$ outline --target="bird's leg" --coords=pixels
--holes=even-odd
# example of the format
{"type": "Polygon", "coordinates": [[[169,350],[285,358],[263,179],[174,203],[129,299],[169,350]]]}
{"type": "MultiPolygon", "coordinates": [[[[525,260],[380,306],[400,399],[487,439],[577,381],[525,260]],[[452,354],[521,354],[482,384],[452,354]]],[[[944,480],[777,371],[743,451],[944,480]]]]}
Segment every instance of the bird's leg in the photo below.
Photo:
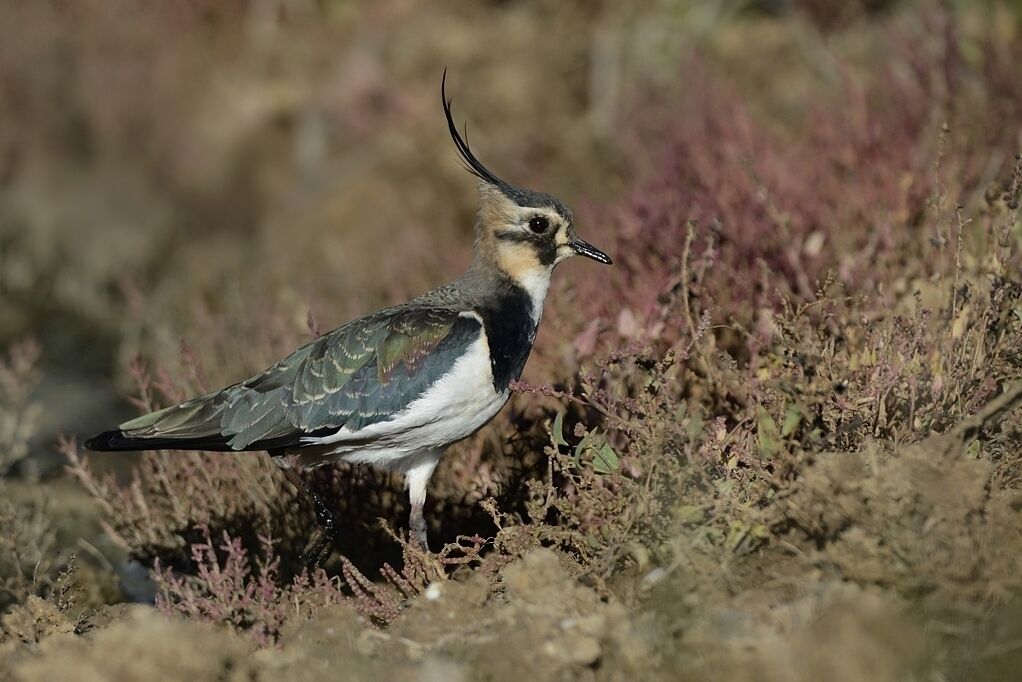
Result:
{"type": "Polygon", "coordinates": [[[315,493],[302,479],[296,470],[291,467],[282,467],[282,471],[289,482],[295,487],[296,491],[313,505],[319,527],[301,557],[302,562],[308,567],[318,566],[328,558],[337,533],[337,519],[333,512],[320,496],[315,493]]]}
{"type": "Polygon", "coordinates": [[[428,552],[429,550],[428,544],[427,527],[423,512],[423,502],[412,503],[409,520],[410,538],[419,545],[422,550],[428,552]]]}
{"type": "Polygon", "coordinates": [[[427,531],[427,527],[423,512],[429,478],[443,453],[441,449],[429,449],[418,452],[411,459],[405,472],[406,486],[408,488],[411,507],[409,518],[410,539],[419,545],[423,551],[429,552],[427,531]]]}

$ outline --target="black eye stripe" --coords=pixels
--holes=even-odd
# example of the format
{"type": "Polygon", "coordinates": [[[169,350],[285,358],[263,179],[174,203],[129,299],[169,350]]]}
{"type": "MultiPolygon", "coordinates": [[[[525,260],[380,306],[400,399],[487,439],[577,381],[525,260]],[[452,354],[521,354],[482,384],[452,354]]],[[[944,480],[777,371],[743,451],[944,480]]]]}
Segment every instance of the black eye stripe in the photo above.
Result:
{"type": "Polygon", "coordinates": [[[544,235],[539,235],[519,230],[504,230],[493,233],[497,241],[526,244],[533,249],[540,263],[545,266],[553,265],[556,259],[558,246],[554,238],[555,232],[551,231],[544,235]]]}
{"type": "Polygon", "coordinates": [[[516,230],[505,230],[494,234],[498,240],[513,242],[532,242],[534,238],[530,235],[516,230]]]}

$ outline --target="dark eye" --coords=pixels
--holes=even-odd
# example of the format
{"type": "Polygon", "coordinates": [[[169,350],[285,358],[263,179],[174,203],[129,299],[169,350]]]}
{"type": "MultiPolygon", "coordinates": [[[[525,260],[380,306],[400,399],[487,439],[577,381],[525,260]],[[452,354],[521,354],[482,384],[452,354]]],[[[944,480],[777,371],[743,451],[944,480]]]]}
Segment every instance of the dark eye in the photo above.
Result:
{"type": "Polygon", "coordinates": [[[538,216],[531,219],[528,224],[531,231],[538,234],[543,234],[549,229],[549,221],[546,217],[538,216]]]}

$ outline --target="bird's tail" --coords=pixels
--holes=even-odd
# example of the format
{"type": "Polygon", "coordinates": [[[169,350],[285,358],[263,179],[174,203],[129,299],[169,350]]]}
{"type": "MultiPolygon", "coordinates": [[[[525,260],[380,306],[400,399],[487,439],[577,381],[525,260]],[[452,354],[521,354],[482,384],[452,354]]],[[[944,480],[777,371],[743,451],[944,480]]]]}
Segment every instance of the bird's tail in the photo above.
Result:
{"type": "Polygon", "coordinates": [[[84,445],[87,449],[95,451],[133,451],[156,450],[197,450],[227,452],[235,450],[228,444],[228,439],[218,434],[206,437],[186,438],[174,438],[134,437],[118,429],[114,429],[100,433],[86,441],[84,445]]]}
{"type": "Polygon", "coordinates": [[[145,415],[121,424],[118,428],[101,433],[86,441],[84,447],[96,451],[132,451],[166,449],[224,451],[233,451],[228,438],[221,431],[221,421],[223,402],[219,394],[198,398],[145,415]]]}

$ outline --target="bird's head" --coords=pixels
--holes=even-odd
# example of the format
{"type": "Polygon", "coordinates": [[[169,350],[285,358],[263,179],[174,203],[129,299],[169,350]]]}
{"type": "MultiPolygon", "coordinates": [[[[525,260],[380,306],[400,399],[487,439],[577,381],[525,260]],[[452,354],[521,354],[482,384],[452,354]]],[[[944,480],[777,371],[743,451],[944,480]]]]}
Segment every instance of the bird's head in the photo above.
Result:
{"type": "Polygon", "coordinates": [[[581,255],[605,264],[612,264],[611,258],[602,251],[578,237],[570,209],[552,195],[513,186],[494,175],[472,153],[466,141],[459,133],[451,112],[451,100],[447,98],[445,90],[446,71],[442,83],[442,100],[450,132],[462,161],[469,172],[477,177],[480,195],[480,207],[476,225],[475,258],[494,264],[517,281],[548,277],[554,266],[569,257],[581,255]]]}

